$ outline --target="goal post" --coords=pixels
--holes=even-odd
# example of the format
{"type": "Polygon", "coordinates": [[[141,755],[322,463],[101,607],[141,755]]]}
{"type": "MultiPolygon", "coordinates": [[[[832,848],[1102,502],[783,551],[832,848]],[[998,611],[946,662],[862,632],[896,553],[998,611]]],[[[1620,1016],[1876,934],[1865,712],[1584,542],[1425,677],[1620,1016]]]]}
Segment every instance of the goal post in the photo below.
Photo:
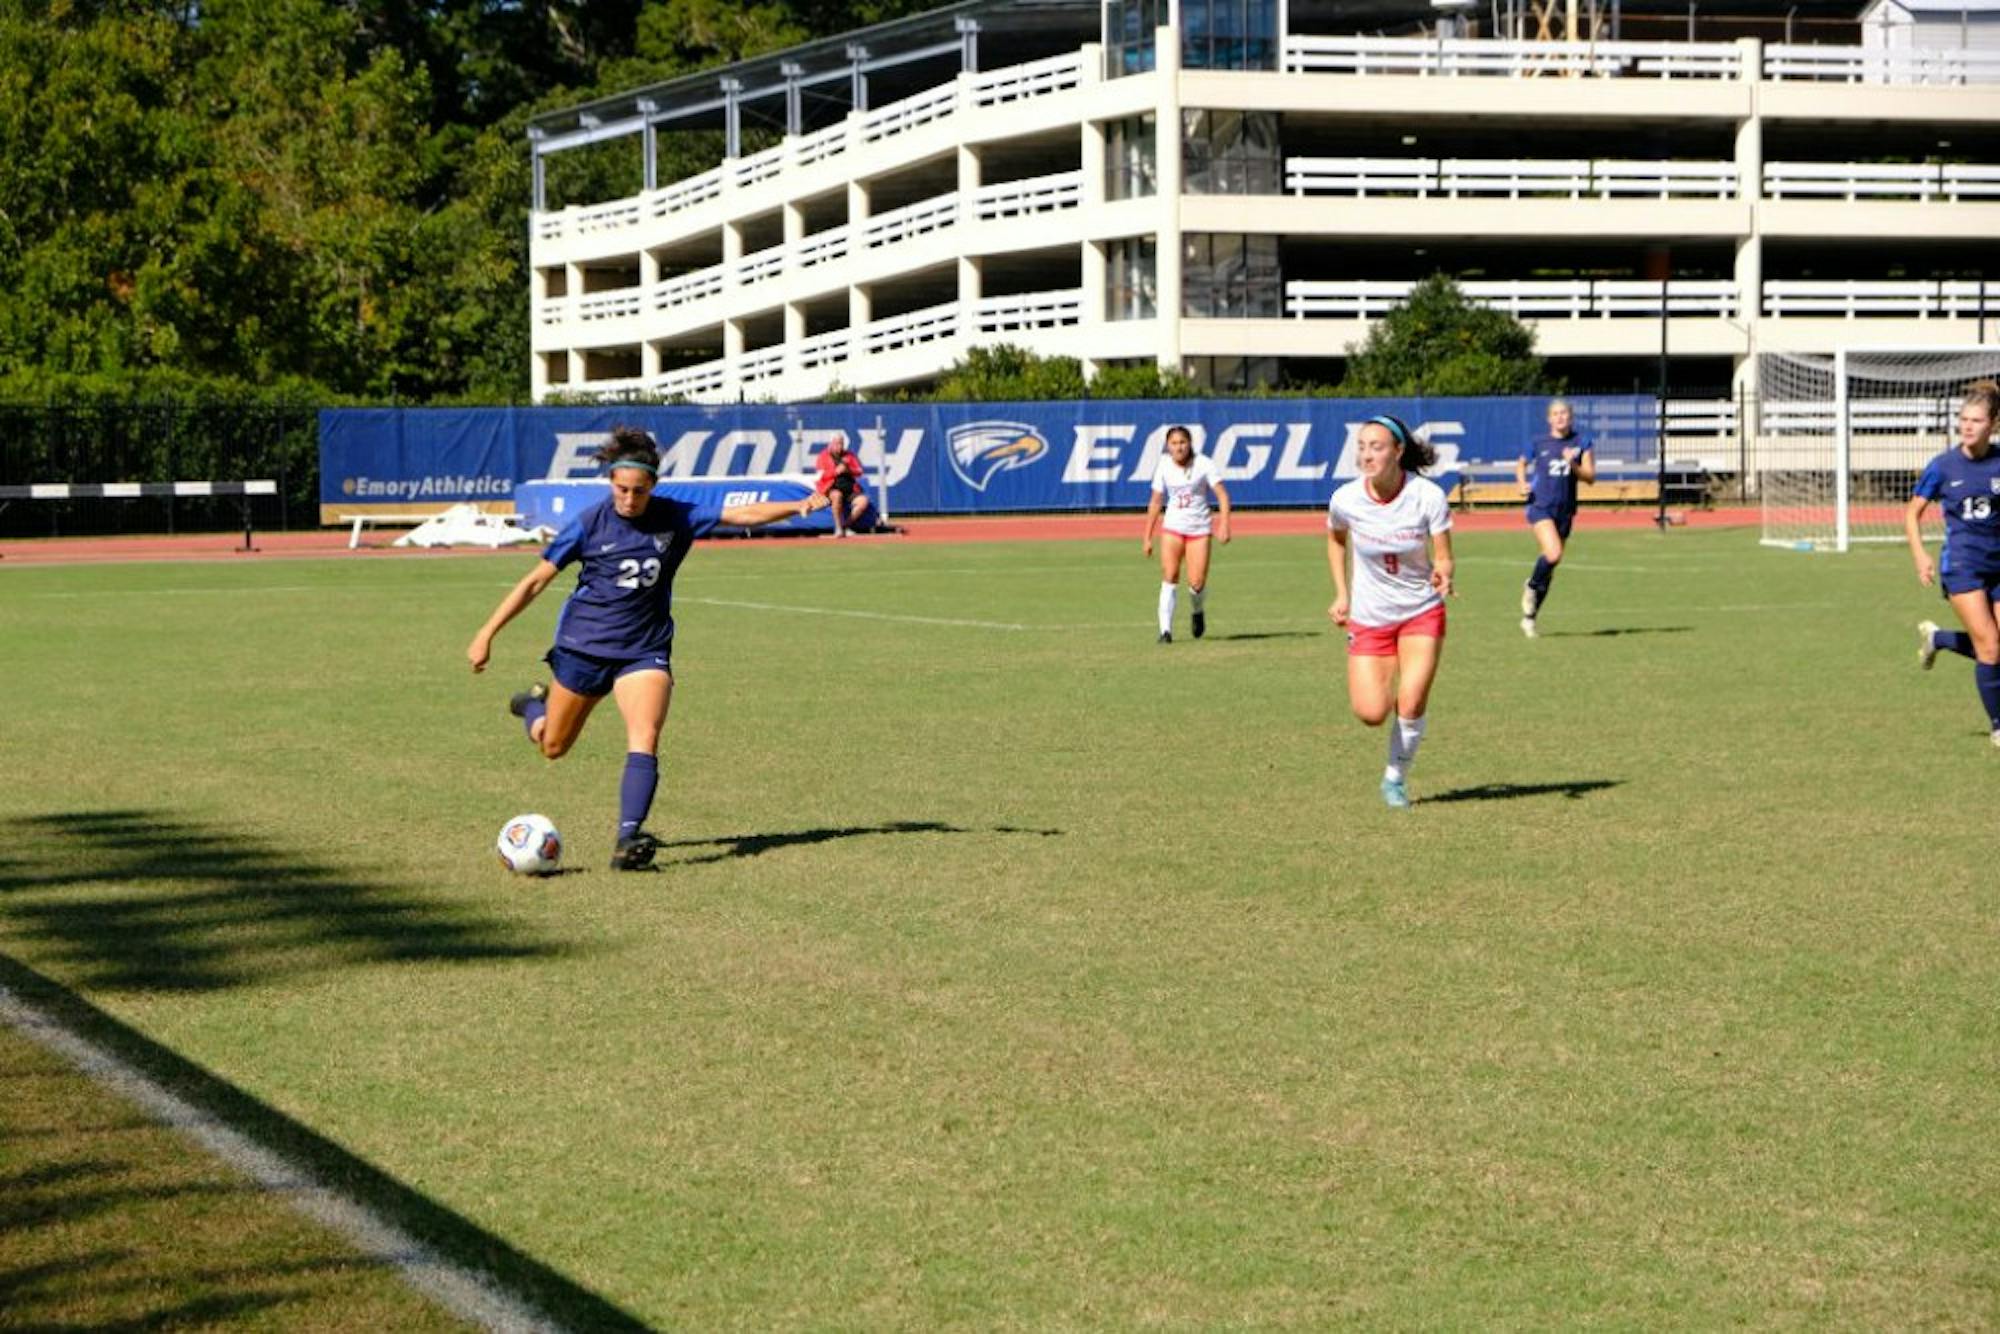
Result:
{"type": "Polygon", "coordinates": [[[1967,385],[1978,379],[2000,379],[2000,346],[1850,347],[1831,354],[1761,353],[1758,358],[1759,405],[1752,442],[1764,544],[1792,549],[1846,551],[1853,543],[1903,541],[1902,511],[1926,462],[1954,442],[1957,407],[1967,385]]]}

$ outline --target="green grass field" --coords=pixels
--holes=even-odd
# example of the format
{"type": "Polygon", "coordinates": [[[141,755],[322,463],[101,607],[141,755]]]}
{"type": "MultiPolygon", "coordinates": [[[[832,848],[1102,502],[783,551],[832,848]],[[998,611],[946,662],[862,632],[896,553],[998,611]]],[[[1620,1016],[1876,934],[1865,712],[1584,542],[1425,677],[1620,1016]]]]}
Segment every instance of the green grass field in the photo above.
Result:
{"type": "Polygon", "coordinates": [[[605,872],[623,736],[608,713],[558,765],[536,758],[502,708],[546,646],[553,596],[504,634],[488,677],[466,672],[463,645],[528,557],[0,570],[0,672],[11,686],[0,734],[0,950],[186,1062],[638,1320],[674,1328],[1991,1327],[2000,1320],[2000,885],[1979,849],[1997,766],[1963,659],[1917,672],[1912,623],[1947,612],[1893,549],[1824,557],[1760,550],[1750,531],[1581,532],[1532,643],[1513,607],[1532,551],[1521,533],[1460,535],[1460,594],[1406,814],[1379,805],[1383,737],[1350,719],[1320,540],[1247,538],[1219,553],[1205,642],[1152,643],[1153,571],[1130,543],[784,545],[697,551],[679,580],[678,684],[653,825],[669,843],[656,876],[605,872]],[[504,818],[532,808],[558,821],[577,871],[540,883],[502,875],[489,847],[504,818]]]}

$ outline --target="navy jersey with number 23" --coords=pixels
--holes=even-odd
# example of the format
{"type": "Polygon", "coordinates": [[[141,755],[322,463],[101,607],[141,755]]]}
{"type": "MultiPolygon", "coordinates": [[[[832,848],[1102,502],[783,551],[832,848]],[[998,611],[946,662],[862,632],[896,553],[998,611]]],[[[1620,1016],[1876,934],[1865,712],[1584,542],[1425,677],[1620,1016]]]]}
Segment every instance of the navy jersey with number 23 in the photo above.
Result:
{"type": "Polygon", "coordinates": [[[720,516],[711,510],[655,493],[644,512],[632,520],[619,516],[609,499],[580,514],[547,548],[543,557],[560,569],[574,563],[582,564],[577,586],[567,599],[555,633],[558,648],[608,659],[632,658],[665,650],[673,638],[672,582],[694,539],[718,527],[720,516]]]}

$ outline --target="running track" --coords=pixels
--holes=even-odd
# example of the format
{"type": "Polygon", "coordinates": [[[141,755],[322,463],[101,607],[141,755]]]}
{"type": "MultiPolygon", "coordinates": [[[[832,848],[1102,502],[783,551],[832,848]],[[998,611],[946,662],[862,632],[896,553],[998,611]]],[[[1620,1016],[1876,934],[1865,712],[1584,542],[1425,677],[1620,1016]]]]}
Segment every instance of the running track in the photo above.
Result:
{"type": "MultiPolygon", "coordinates": [[[[426,550],[392,547],[393,536],[375,533],[373,544],[349,551],[347,527],[255,534],[255,551],[243,553],[241,533],[0,540],[0,571],[28,566],[185,561],[253,561],[339,557],[367,559],[391,555],[416,559],[448,559],[495,554],[484,550],[426,550]]],[[[858,540],[856,547],[891,541],[933,544],[1140,538],[1144,517],[1136,513],[1115,514],[921,518],[902,522],[896,536],[858,540]]],[[[1315,534],[1323,531],[1322,510],[1240,511],[1233,518],[1235,537],[1315,534]]],[[[1577,527],[1587,530],[1644,529],[1653,526],[1655,512],[1646,508],[1581,512],[1577,527]]],[[[1520,510],[1510,507],[1454,515],[1456,530],[1479,532],[1522,528],[1520,510]]],[[[1687,526],[1707,528],[1756,525],[1759,514],[1747,508],[1684,512],[1687,526]]],[[[719,549],[771,550],[806,539],[776,537],[731,539],[710,544],[719,549]]]]}

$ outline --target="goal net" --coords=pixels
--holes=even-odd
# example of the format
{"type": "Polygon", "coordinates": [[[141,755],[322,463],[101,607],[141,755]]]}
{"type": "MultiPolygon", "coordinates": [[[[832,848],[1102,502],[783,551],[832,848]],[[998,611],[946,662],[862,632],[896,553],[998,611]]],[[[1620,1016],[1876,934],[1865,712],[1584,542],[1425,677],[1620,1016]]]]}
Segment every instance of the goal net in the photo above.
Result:
{"type": "Polygon", "coordinates": [[[1845,550],[1853,543],[1903,540],[1902,511],[1926,462],[1954,442],[1957,408],[1966,386],[1975,379],[2000,377],[2000,347],[1961,347],[1848,349],[1828,356],[1763,352],[1758,358],[1759,410],[1754,429],[1754,480],[1760,500],[1763,544],[1790,548],[1845,550]]]}

